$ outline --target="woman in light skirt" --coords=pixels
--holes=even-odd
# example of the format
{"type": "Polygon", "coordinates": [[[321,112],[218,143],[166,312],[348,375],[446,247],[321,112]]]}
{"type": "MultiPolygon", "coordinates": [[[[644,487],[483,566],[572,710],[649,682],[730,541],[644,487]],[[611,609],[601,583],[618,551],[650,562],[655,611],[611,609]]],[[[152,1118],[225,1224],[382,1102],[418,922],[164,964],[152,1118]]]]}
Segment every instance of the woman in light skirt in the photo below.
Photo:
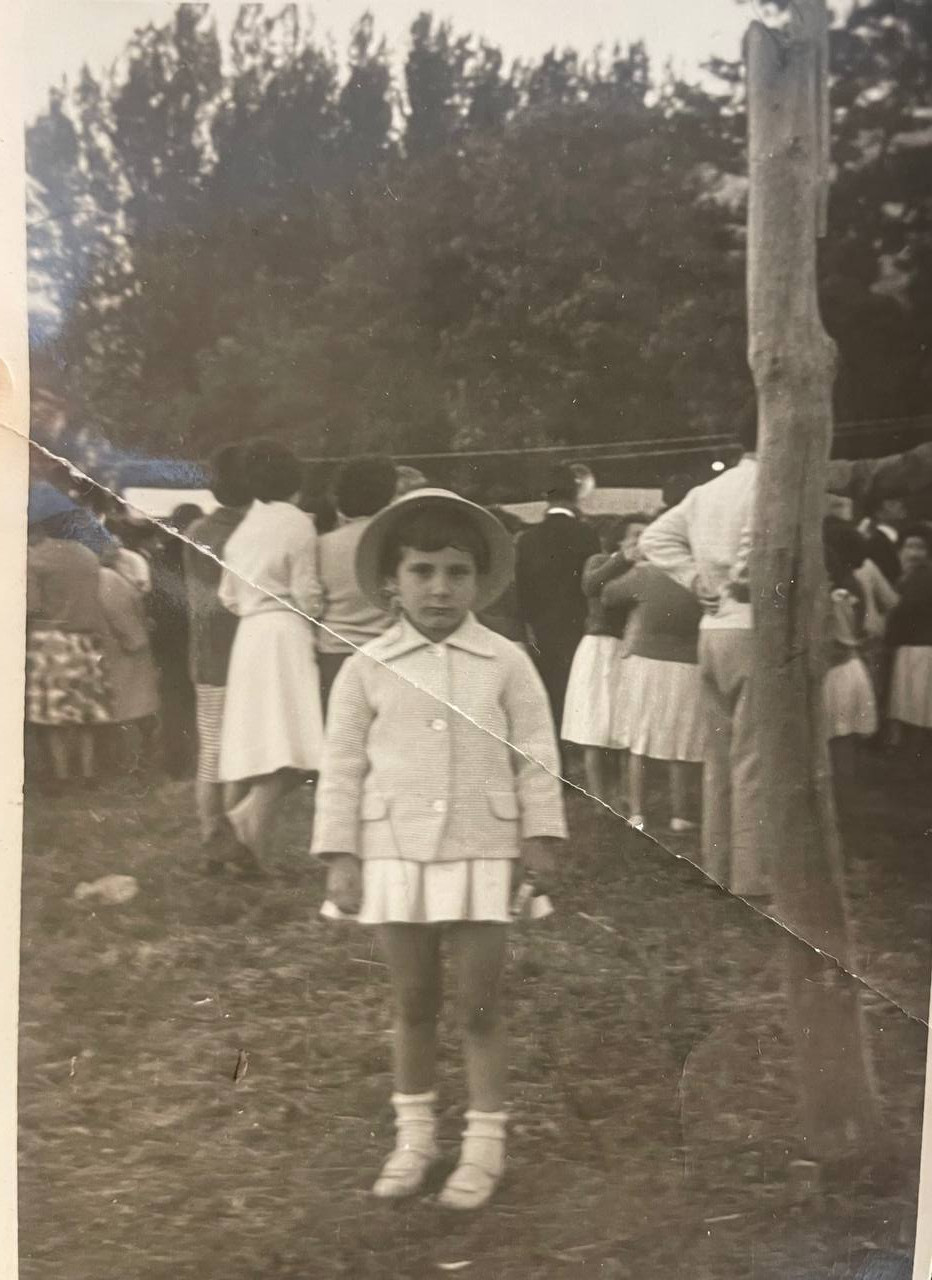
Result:
{"type": "Polygon", "coordinates": [[[235,786],[230,789],[235,802],[226,814],[237,838],[254,856],[246,868],[256,874],[266,849],[270,827],[283,798],[319,767],[323,736],[323,722],[313,620],[320,610],[321,596],[316,567],[316,535],[312,519],[295,505],[301,486],[301,464],[293,452],[277,442],[259,440],[248,446],[244,469],[255,501],[225,545],[225,567],[219,587],[220,601],[240,619],[229,663],[220,745],[219,778],[235,786]]]}
{"type": "Polygon", "coordinates": [[[622,670],[625,656],[623,639],[629,608],[606,609],[602,602],[602,587],[630,570],[637,538],[647,522],[646,517],[634,516],[609,522],[600,533],[603,551],[588,558],[584,566],[581,584],[587,603],[586,632],[577,646],[568,680],[560,738],[582,747],[588,793],[608,804],[619,773],[619,745],[612,735],[618,716],[618,700],[623,694],[622,670]]]}
{"type": "Polygon", "coordinates": [[[705,755],[698,661],[698,631],[702,608],[693,595],[655,566],[643,563],[602,589],[602,602],[607,608],[632,607],[625,643],[628,653],[625,663],[624,686],[613,731],[615,743],[629,749],[628,785],[629,823],[642,828],[644,824],[645,796],[645,758],[669,763],[670,807],[670,830],[678,834],[695,829],[697,822],[688,816],[688,783],[690,766],[700,763],[705,755]]]}

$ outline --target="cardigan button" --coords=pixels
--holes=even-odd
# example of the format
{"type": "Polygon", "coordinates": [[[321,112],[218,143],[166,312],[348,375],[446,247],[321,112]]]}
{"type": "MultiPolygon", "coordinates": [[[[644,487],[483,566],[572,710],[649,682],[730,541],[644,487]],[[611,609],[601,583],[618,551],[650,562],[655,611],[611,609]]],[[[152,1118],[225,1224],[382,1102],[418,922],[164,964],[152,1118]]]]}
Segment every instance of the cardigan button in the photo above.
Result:
{"type": "Polygon", "coordinates": [[[447,726],[447,722],[439,717],[430,722],[430,727],[435,731],[442,732],[446,730],[447,726]]]}
{"type": "Polygon", "coordinates": [[[442,813],[446,811],[447,805],[446,801],[442,799],[438,799],[432,802],[432,809],[438,813],[442,813]]]}

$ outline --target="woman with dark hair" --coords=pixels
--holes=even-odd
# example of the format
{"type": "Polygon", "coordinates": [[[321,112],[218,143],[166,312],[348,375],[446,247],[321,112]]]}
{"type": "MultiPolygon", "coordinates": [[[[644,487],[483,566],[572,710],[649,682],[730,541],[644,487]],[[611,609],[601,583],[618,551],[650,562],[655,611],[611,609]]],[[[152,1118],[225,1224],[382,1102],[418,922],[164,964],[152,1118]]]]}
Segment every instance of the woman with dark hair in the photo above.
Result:
{"type": "Polygon", "coordinates": [[[905,745],[915,752],[917,763],[929,747],[929,739],[932,728],[932,528],[927,524],[917,524],[904,531],[899,553],[902,575],[898,582],[899,602],[889,615],[886,639],[893,652],[889,716],[902,727],[905,745]]]}
{"type": "Polygon", "coordinates": [[[312,519],[295,505],[302,487],[302,466],[293,452],[276,441],[258,440],[244,448],[243,468],[253,503],[227,542],[219,591],[220,602],[240,619],[230,657],[220,745],[219,780],[232,784],[230,798],[236,801],[226,813],[238,842],[252,853],[250,870],[258,875],[272,821],[283,797],[319,767],[323,728],[313,620],[320,614],[321,591],[317,573],[317,540],[312,519]]]}
{"type": "MultiPolygon", "coordinates": [[[[222,447],[211,460],[211,489],[219,505],[212,513],[192,522],[182,553],[190,619],[189,652],[190,675],[195,688],[198,746],[195,794],[203,844],[209,846],[225,833],[225,809],[222,786],[218,774],[220,740],[228,665],[237,626],[237,618],[220,604],[218,593],[226,544],[243,519],[250,499],[243,463],[243,446],[233,445],[222,447]]],[[[209,870],[216,869],[216,859],[210,858],[209,870]]]]}
{"type": "Polygon", "coordinates": [[[332,490],[336,519],[335,527],[317,541],[318,569],[321,591],[320,628],[316,632],[322,703],[325,714],[330,691],[342,664],[355,650],[384,632],[391,623],[390,615],[374,607],[361,591],[356,580],[354,569],[356,549],[371,517],[390,503],[395,495],[397,473],[395,465],[388,456],[362,456],[344,464],[337,474],[332,490]]]}

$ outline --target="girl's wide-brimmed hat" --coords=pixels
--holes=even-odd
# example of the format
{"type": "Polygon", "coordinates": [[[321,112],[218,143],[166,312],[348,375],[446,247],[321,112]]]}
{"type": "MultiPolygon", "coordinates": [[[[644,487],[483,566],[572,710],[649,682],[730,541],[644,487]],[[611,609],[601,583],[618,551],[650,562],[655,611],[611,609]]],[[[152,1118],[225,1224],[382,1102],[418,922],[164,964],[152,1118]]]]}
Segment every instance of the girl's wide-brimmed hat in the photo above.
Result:
{"type": "Polygon", "coordinates": [[[489,549],[489,571],[478,575],[478,590],[475,605],[476,610],[484,609],[500,597],[512,581],[514,573],[514,551],[511,536],[494,515],[482,507],[450,491],[436,488],[422,488],[404,494],[372,517],[361,538],[356,552],[355,567],[358,584],[366,597],[380,608],[389,611],[390,599],[382,580],[381,565],[385,543],[401,521],[408,519],[417,512],[430,510],[447,511],[469,521],[489,549]]]}

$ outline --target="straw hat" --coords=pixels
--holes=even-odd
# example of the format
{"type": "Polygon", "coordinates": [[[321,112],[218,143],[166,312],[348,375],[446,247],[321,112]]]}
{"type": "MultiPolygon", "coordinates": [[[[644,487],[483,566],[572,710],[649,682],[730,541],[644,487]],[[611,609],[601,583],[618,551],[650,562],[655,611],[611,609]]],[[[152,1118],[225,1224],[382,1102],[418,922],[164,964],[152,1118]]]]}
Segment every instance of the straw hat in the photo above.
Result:
{"type": "Polygon", "coordinates": [[[380,608],[388,611],[389,601],[383,582],[380,567],[385,543],[400,521],[426,510],[446,511],[468,520],[489,550],[489,571],[477,576],[478,590],[474,608],[482,610],[500,597],[512,580],[514,572],[514,552],[511,536],[494,515],[482,507],[450,491],[436,488],[421,488],[404,494],[372,517],[361,538],[356,552],[355,567],[358,584],[366,597],[380,608]]]}

